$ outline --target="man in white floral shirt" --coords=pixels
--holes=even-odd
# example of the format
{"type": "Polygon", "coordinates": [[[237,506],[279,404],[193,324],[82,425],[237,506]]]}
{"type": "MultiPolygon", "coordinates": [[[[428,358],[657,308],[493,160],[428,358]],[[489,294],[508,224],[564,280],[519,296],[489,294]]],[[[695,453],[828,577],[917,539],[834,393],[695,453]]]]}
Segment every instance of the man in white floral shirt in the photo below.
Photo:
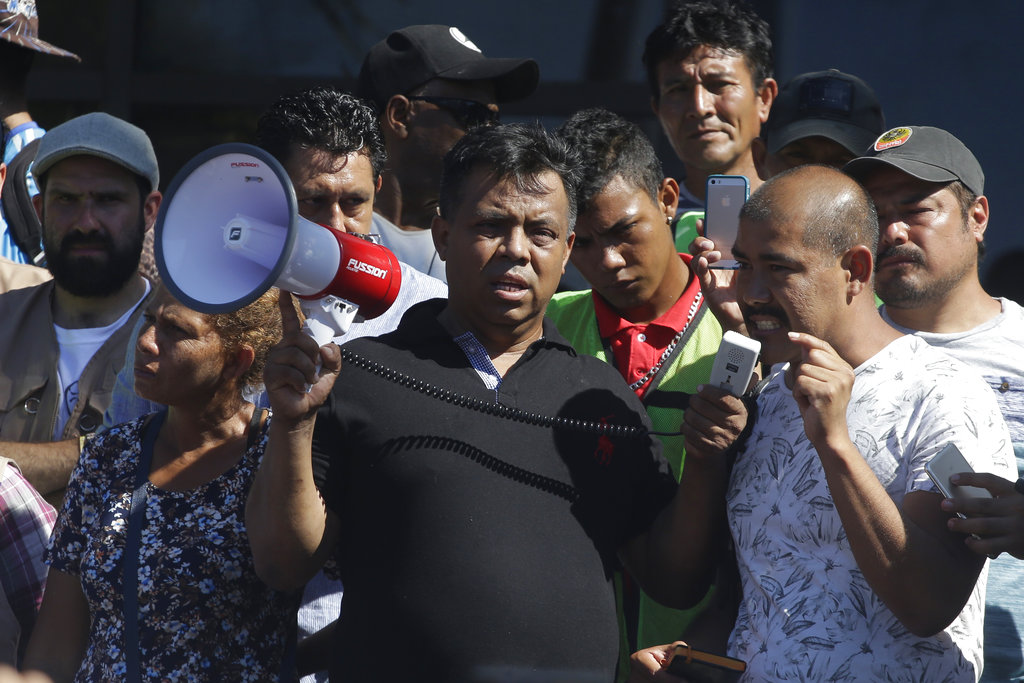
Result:
{"type": "MultiPolygon", "coordinates": [[[[955,443],[975,469],[1009,476],[1013,455],[1007,430],[991,392],[976,373],[916,337],[900,333],[883,320],[875,307],[872,283],[878,234],[877,220],[871,200],[851,178],[824,166],[804,166],[779,175],[763,185],[743,209],[739,234],[733,251],[741,265],[734,278],[711,277],[706,266],[719,254],[705,251],[696,267],[710,302],[716,305],[726,327],[740,328],[762,342],[762,358],[774,368],[757,400],[757,419],[735,462],[727,494],[727,508],[743,589],[737,622],[730,639],[729,654],[747,661],[746,681],[977,681],[982,665],[982,625],[986,559],[971,552],[960,535],[950,531],[937,493],[923,467],[946,443],[955,443]]],[[[656,653],[647,660],[660,663],[665,657],[656,653]]]]}
{"type": "Polygon", "coordinates": [[[735,466],[728,495],[729,518],[743,580],[743,601],[730,644],[731,653],[748,661],[751,680],[976,680],[980,673],[985,559],[969,552],[959,535],[950,532],[924,465],[947,443],[955,443],[977,470],[1009,474],[1013,456],[1007,430],[990,390],[974,373],[917,338],[900,334],[884,322],[874,307],[872,281],[878,222],[869,198],[850,179],[824,167],[804,167],[773,180],[745,208],[736,247],[742,266],[735,279],[736,297],[748,333],[762,341],[764,361],[791,363],[790,369],[775,376],[758,398],[758,420],[735,466]]]}

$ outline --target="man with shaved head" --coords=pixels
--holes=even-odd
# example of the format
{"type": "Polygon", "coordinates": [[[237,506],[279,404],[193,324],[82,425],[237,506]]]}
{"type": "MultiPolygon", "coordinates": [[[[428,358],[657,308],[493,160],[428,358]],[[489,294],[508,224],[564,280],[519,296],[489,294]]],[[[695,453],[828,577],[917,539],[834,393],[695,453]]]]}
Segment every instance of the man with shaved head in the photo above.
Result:
{"type": "MultiPolygon", "coordinates": [[[[959,535],[951,532],[924,467],[948,442],[956,444],[976,470],[1010,473],[1013,454],[1005,425],[991,392],[975,373],[918,338],[898,332],[883,320],[874,305],[873,274],[879,224],[871,200],[853,180],[825,166],[802,166],[767,181],[743,208],[734,253],[741,267],[731,280],[712,278],[706,267],[718,254],[705,252],[694,267],[725,326],[744,331],[762,343],[762,359],[774,366],[757,398],[757,420],[735,463],[727,495],[728,518],[742,579],[743,597],[728,653],[747,662],[747,680],[918,680],[975,681],[982,667],[981,633],[986,559],[970,552],[959,535]]],[[[665,660],[665,649],[638,655],[652,669],[665,660]]]]}

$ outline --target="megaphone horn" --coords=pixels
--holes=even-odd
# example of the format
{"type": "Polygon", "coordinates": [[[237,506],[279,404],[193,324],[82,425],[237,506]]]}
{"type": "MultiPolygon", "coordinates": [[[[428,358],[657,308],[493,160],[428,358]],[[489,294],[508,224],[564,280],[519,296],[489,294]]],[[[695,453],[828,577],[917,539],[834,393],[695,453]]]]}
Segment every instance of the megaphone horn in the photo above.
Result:
{"type": "Polygon", "coordinates": [[[294,188],[280,163],[264,150],[241,142],[214,146],[191,159],[173,179],[160,209],[155,227],[155,258],[162,281],[179,301],[200,312],[219,313],[238,310],[275,286],[309,300],[335,296],[367,319],[384,313],[396,299],[401,283],[400,265],[392,252],[367,240],[322,226],[298,216],[294,188]]]}

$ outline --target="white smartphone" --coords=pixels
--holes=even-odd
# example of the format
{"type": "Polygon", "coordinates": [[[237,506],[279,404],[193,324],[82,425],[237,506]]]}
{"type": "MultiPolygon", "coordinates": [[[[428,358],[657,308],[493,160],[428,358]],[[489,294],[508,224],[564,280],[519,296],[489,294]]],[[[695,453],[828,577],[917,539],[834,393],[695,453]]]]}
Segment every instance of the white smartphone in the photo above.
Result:
{"type": "Polygon", "coordinates": [[[759,358],[761,346],[760,342],[730,330],[725,332],[713,364],[709,384],[725,390],[737,397],[743,395],[746,391],[759,358]]]}
{"type": "MultiPolygon", "coordinates": [[[[985,488],[969,486],[958,486],[951,483],[950,478],[953,474],[964,472],[975,472],[971,466],[955,444],[949,443],[941,450],[924,466],[928,475],[944,497],[960,500],[983,498],[992,498],[992,494],[985,488]]],[[[963,518],[963,514],[957,513],[963,518]]]]}
{"type": "Polygon", "coordinates": [[[721,259],[709,267],[721,269],[736,269],[738,265],[732,254],[732,248],[738,234],[739,214],[749,195],[749,181],[744,175],[712,175],[707,178],[704,229],[704,235],[715,243],[715,249],[721,253],[721,259]]]}

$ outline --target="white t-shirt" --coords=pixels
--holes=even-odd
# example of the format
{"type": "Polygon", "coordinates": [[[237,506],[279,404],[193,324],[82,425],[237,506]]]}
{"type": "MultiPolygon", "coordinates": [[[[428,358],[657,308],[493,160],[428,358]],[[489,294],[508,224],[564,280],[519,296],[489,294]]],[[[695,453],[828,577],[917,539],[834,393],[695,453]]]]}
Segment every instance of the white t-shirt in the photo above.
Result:
{"type": "MultiPolygon", "coordinates": [[[[893,323],[884,305],[880,309],[883,318],[897,329],[918,336],[978,371],[993,390],[1011,436],[1017,456],[1017,476],[1024,476],[1024,308],[1012,300],[1001,298],[1001,313],[971,330],[953,333],[934,333],[914,331],[893,323]]],[[[983,680],[990,681],[1018,680],[1024,676],[1024,643],[1021,636],[1024,628],[1024,562],[1008,554],[1003,554],[989,563],[988,590],[986,598],[985,631],[985,667],[983,680]]]]}
{"type": "Polygon", "coordinates": [[[53,439],[60,440],[64,427],[78,400],[78,382],[90,360],[109,338],[123,325],[127,322],[137,307],[149,292],[150,286],[147,280],[145,292],[136,304],[128,309],[119,319],[109,325],[95,328],[66,328],[53,324],[59,348],[58,373],[58,386],[61,397],[53,439]]]}
{"type": "Polygon", "coordinates": [[[394,253],[400,261],[443,282],[447,282],[445,264],[437,253],[430,230],[403,230],[378,214],[374,212],[372,232],[380,235],[382,244],[394,253]]]}
{"type": "MultiPolygon", "coordinates": [[[[833,681],[976,681],[982,665],[982,618],[986,574],[984,569],[963,611],[945,631],[929,639],[912,635],[870,588],[857,565],[829,491],[819,457],[805,435],[800,411],[780,372],[758,398],[757,422],[732,472],[728,494],[728,515],[743,586],[743,600],[729,646],[729,653],[748,662],[746,681],[808,680],[833,681]]],[[[1004,423],[991,393],[976,373],[914,336],[903,336],[857,368],[847,418],[851,437],[897,506],[911,490],[934,491],[923,465],[948,442],[955,442],[975,469],[1012,477],[1013,455],[1004,423]]]]}
{"type": "Polygon", "coordinates": [[[880,313],[887,322],[900,331],[918,336],[978,371],[994,391],[997,401],[1009,428],[1013,442],[1017,444],[1024,444],[1024,308],[1012,300],[1000,298],[1002,309],[998,315],[971,330],[944,334],[914,331],[894,323],[889,316],[885,306],[880,307],[880,313]]]}

